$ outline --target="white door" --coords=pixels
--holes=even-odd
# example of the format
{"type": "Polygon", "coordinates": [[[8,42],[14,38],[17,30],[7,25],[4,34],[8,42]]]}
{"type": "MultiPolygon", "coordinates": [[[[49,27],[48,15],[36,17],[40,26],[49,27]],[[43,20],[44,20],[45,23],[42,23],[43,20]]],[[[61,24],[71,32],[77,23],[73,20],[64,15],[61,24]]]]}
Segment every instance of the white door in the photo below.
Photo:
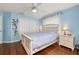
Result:
{"type": "Polygon", "coordinates": [[[2,16],[0,16],[0,45],[2,43],[3,35],[3,23],[2,16]]]}

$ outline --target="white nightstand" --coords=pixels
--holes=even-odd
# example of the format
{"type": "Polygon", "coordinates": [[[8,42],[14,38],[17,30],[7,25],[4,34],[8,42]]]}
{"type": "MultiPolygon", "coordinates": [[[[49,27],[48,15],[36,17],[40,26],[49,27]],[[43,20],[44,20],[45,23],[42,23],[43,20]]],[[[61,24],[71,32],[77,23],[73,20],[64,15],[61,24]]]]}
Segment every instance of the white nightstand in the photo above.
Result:
{"type": "Polygon", "coordinates": [[[74,49],[74,40],[73,36],[64,35],[60,35],[59,38],[59,45],[61,45],[72,49],[73,52],[74,49]]]}

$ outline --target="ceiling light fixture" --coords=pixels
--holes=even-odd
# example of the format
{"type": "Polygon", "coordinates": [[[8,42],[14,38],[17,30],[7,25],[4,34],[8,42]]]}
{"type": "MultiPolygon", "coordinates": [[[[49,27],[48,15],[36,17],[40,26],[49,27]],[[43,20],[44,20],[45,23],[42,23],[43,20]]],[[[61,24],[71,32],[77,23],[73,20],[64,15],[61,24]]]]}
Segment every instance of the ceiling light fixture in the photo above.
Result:
{"type": "Polygon", "coordinates": [[[36,3],[32,3],[32,12],[35,13],[37,12],[37,8],[38,4],[36,3]]]}
{"type": "Polygon", "coordinates": [[[36,7],[33,7],[32,10],[33,13],[36,13],[37,11],[36,7]]]}
{"type": "Polygon", "coordinates": [[[35,13],[38,11],[37,7],[41,5],[41,3],[32,3],[32,12],[35,13]]]}

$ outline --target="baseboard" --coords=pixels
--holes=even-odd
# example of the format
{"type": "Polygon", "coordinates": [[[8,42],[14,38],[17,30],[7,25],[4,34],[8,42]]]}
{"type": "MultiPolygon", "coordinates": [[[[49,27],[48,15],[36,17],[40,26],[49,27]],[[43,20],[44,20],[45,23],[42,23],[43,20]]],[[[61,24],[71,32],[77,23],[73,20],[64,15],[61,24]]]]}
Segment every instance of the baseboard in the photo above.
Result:
{"type": "Polygon", "coordinates": [[[19,40],[16,40],[12,41],[4,41],[0,42],[0,44],[7,43],[11,43],[21,41],[19,40]]]}
{"type": "Polygon", "coordinates": [[[0,44],[3,44],[1,40],[0,44]]]}

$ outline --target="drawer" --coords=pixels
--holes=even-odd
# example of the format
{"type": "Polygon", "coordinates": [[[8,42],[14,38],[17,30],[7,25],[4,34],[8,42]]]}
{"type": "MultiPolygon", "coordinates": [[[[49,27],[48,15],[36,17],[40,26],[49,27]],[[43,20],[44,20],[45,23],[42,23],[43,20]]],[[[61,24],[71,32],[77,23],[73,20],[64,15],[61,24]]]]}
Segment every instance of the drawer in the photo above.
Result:
{"type": "Polygon", "coordinates": [[[71,42],[73,42],[73,38],[71,37],[65,37],[64,40],[71,42]]]}
{"type": "Polygon", "coordinates": [[[59,42],[69,43],[67,42],[72,43],[73,43],[73,40],[69,41],[70,40],[59,40],[59,42]]]}
{"type": "Polygon", "coordinates": [[[59,41],[59,45],[64,45],[65,42],[60,40],[59,41]]]}
{"type": "Polygon", "coordinates": [[[71,37],[65,36],[61,36],[60,39],[62,42],[63,40],[66,41],[73,42],[73,38],[71,37]]]}
{"type": "Polygon", "coordinates": [[[59,44],[60,45],[67,47],[72,48],[74,47],[73,43],[69,42],[66,42],[60,41],[59,44]]]}
{"type": "Polygon", "coordinates": [[[74,44],[73,43],[72,41],[63,40],[59,40],[59,44],[65,45],[69,46],[74,44]]]}
{"type": "Polygon", "coordinates": [[[74,47],[73,43],[69,42],[65,42],[64,44],[66,47],[73,48],[74,47]]]}

